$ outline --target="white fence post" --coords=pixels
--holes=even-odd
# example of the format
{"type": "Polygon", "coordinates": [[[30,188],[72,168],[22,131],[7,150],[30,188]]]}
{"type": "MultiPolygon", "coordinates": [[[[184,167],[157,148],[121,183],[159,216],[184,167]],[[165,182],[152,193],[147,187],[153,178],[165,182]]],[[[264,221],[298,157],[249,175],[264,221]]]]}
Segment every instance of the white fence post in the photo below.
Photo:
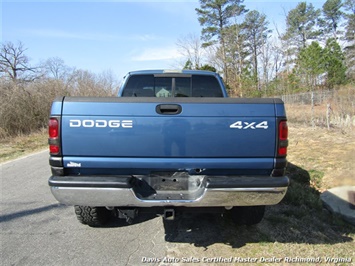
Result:
{"type": "Polygon", "coordinates": [[[330,130],[330,114],[332,109],[331,108],[331,104],[329,103],[327,104],[326,115],[327,125],[327,129],[330,130]]]}

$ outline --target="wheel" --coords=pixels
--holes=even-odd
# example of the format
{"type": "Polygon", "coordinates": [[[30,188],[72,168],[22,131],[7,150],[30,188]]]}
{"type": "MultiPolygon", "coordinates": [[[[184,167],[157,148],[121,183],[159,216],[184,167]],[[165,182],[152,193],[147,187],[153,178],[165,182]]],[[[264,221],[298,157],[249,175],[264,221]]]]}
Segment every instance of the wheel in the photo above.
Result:
{"type": "Polygon", "coordinates": [[[231,215],[233,221],[238,225],[254,225],[260,222],[263,218],[265,211],[265,206],[237,206],[235,207],[234,207],[229,211],[231,215]]]}
{"type": "Polygon", "coordinates": [[[74,206],[76,216],[80,223],[85,224],[86,224],[93,227],[105,225],[109,219],[111,215],[110,211],[104,207],[100,207],[80,206],[74,206]]]}

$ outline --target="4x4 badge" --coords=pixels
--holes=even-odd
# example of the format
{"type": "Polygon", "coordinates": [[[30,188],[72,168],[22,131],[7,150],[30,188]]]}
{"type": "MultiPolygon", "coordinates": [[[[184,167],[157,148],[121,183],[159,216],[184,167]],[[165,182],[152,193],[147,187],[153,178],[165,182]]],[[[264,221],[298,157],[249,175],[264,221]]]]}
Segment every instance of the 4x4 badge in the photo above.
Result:
{"type": "Polygon", "coordinates": [[[237,129],[268,129],[268,122],[266,121],[260,122],[262,123],[255,124],[258,122],[248,122],[238,121],[230,125],[230,128],[237,129]]]}

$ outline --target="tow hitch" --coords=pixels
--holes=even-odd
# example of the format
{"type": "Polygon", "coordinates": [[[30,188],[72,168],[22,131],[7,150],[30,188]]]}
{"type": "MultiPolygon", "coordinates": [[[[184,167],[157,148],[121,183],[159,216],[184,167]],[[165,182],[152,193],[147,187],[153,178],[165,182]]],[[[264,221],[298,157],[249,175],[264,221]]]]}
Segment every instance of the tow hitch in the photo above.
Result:
{"type": "Polygon", "coordinates": [[[138,209],[134,208],[135,209],[117,209],[118,217],[118,218],[123,219],[125,219],[128,224],[132,224],[135,217],[136,218],[138,214],[138,209]]]}
{"type": "Polygon", "coordinates": [[[164,213],[163,216],[164,220],[174,220],[175,218],[175,210],[173,209],[164,209],[164,213]]]}

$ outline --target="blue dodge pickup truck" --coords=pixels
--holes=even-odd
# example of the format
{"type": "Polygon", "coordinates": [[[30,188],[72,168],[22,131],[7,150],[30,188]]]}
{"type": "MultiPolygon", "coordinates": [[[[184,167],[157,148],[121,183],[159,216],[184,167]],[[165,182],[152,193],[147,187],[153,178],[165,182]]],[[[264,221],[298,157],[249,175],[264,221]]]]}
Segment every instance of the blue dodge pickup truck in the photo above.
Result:
{"type": "Polygon", "coordinates": [[[195,210],[228,212],[236,223],[251,225],[262,221],[265,206],[279,203],[286,193],[289,181],[285,173],[288,138],[287,120],[283,102],[279,99],[266,98],[256,99],[228,98],[222,79],[216,72],[190,70],[176,71],[150,70],[131,72],[126,76],[118,96],[110,98],[61,97],[54,100],[49,120],[49,140],[51,176],[48,181],[52,194],[61,203],[74,206],[78,221],[89,226],[102,226],[112,216],[123,218],[129,223],[142,211],[150,211],[160,215],[171,221],[180,211],[195,210]]]}

